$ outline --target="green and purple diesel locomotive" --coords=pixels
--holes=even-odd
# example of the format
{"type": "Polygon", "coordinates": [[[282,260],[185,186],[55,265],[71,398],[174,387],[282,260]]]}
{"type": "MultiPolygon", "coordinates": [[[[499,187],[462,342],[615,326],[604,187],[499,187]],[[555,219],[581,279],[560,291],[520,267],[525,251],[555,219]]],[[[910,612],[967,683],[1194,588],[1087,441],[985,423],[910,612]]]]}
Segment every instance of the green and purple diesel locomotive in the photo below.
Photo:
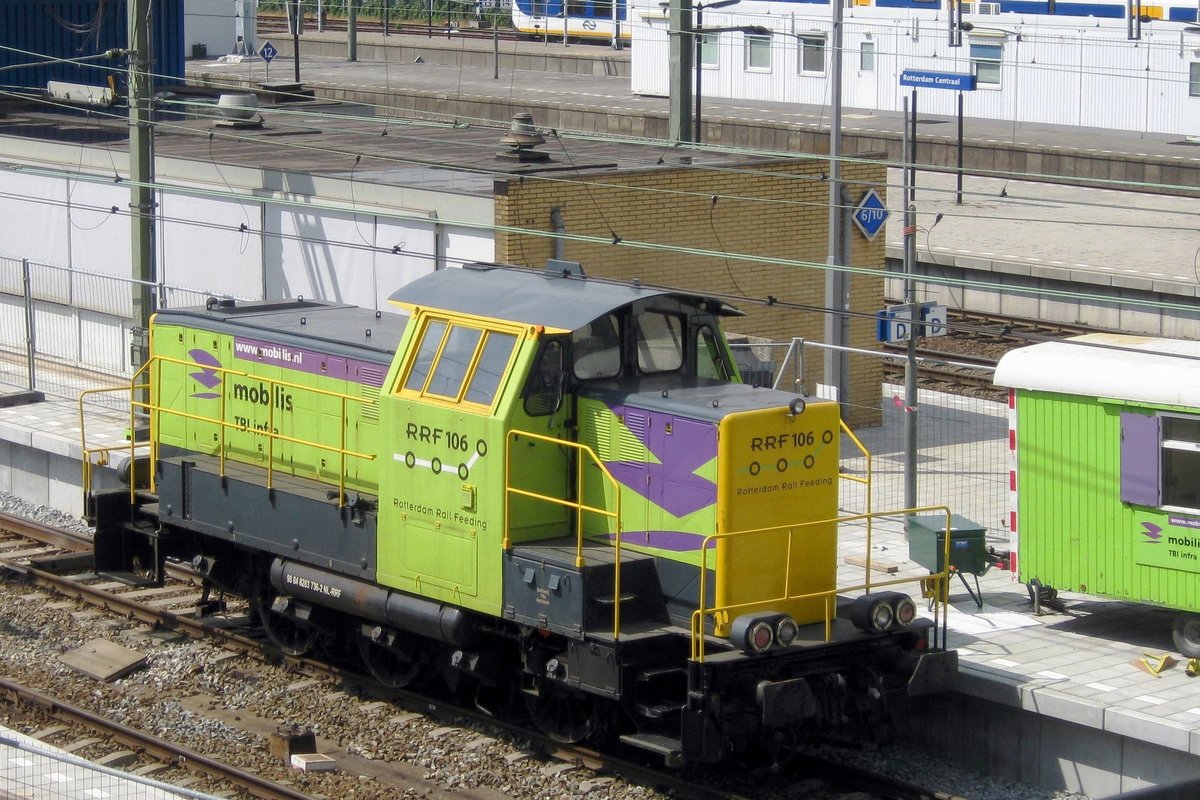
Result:
{"type": "Polygon", "coordinates": [[[840,592],[837,582],[840,418],[838,404],[741,383],[720,320],[740,313],[719,299],[692,293],[596,280],[562,264],[543,272],[487,264],[435,272],[394,293],[395,314],[315,301],[237,303],[212,299],[204,308],[159,311],[152,320],[150,360],[134,382],[133,403],[149,417],[149,455],[134,464],[128,489],[90,492],[88,510],[96,526],[96,570],[132,581],[159,582],[167,559],[193,564],[213,590],[246,598],[270,638],[287,655],[322,648],[351,653],[374,679],[393,688],[436,677],[488,706],[524,708],[533,722],[563,742],[609,737],[663,756],[669,763],[712,762],[746,750],[780,751],[835,729],[861,735],[882,723],[890,693],[944,690],[956,674],[956,654],[938,646],[937,628],[902,591],[840,592]]]}

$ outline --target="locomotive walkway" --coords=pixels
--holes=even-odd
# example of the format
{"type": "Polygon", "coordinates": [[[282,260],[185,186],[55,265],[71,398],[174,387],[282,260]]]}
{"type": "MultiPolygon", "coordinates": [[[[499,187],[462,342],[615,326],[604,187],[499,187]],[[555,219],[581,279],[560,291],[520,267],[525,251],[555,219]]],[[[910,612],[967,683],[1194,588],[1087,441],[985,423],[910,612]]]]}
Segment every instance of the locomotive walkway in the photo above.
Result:
{"type": "MultiPolygon", "coordinates": [[[[1174,651],[1170,635],[1172,611],[1066,594],[1062,608],[1033,616],[1026,589],[1001,567],[980,576],[982,608],[955,579],[950,599],[949,644],[959,651],[961,678],[958,692],[944,697],[916,699],[912,710],[897,714],[902,736],[954,756],[981,773],[993,774],[1004,764],[1023,782],[1087,793],[1094,798],[1109,798],[1142,787],[1177,785],[1177,789],[1143,797],[1200,797],[1200,678],[1187,677],[1184,658],[1174,651]],[[1175,661],[1155,676],[1144,667],[1159,664],[1163,655],[1175,661]]],[[[1006,466],[997,472],[995,450],[1004,450],[1007,419],[1004,404],[998,404],[992,415],[979,420],[966,441],[922,429],[919,445],[923,464],[952,460],[955,471],[921,471],[921,494],[936,497],[963,493],[964,482],[982,496],[995,496],[994,483],[1007,481],[1006,466]]],[[[54,399],[30,405],[0,409],[0,440],[65,455],[80,455],[78,405],[54,399]]],[[[903,496],[903,471],[897,460],[903,446],[903,409],[895,408],[880,427],[858,432],[875,456],[876,498],[903,496]]],[[[875,527],[872,556],[880,566],[898,571],[880,578],[927,574],[910,559],[898,519],[875,527]]],[[[69,492],[78,505],[77,475],[49,476],[42,485],[14,485],[17,469],[0,469],[0,488],[62,508],[69,492]]],[[[89,411],[89,445],[119,445],[129,421],[119,414],[101,415],[102,424],[93,428],[94,415],[89,411]]],[[[840,557],[864,551],[863,530],[843,529],[840,557]]],[[[979,508],[972,512],[986,525],[1005,516],[1006,508],[979,508]]],[[[927,407],[954,403],[957,398],[924,391],[921,402],[927,407]]],[[[846,584],[861,581],[862,570],[842,561],[840,578],[846,584]]],[[[988,530],[987,543],[1002,551],[1009,545],[1006,531],[988,530]]],[[[843,492],[843,511],[850,514],[861,502],[850,488],[843,492]]]]}

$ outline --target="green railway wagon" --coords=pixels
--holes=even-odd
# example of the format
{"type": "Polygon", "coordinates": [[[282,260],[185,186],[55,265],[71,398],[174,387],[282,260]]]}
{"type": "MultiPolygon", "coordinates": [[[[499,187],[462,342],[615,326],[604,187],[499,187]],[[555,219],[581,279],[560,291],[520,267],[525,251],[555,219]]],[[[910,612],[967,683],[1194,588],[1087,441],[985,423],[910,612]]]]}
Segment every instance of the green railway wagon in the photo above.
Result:
{"type": "Polygon", "coordinates": [[[1179,609],[1173,628],[1174,645],[1188,658],[1200,657],[1200,461],[1200,342],[1110,334],[1091,334],[1014,350],[1000,360],[994,383],[1011,388],[1014,507],[1011,524],[1019,580],[1031,586],[1031,593],[1064,590],[1179,609]]]}

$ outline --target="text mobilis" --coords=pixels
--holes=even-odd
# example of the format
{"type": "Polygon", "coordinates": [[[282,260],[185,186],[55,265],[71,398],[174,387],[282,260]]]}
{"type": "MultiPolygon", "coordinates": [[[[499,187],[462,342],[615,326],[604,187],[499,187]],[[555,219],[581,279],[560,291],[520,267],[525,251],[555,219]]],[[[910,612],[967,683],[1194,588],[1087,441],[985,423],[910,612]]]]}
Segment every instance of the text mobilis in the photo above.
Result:
{"type": "Polygon", "coordinates": [[[257,385],[233,384],[233,399],[247,402],[264,406],[272,405],[276,408],[289,412],[293,410],[293,397],[284,387],[278,386],[270,387],[262,383],[257,385]]]}

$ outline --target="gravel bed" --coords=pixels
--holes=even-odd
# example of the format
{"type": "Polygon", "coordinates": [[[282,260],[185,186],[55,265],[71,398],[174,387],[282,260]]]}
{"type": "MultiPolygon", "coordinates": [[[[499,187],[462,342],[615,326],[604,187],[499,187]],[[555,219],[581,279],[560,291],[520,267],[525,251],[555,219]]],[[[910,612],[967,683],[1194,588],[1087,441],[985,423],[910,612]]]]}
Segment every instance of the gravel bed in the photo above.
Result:
{"type": "MultiPolygon", "coordinates": [[[[23,599],[34,590],[26,585],[0,579],[0,673],[30,685],[273,780],[292,783],[307,793],[346,800],[407,796],[508,797],[535,800],[582,796],[594,800],[658,800],[668,795],[522,752],[521,745],[494,731],[459,728],[388,705],[348,696],[331,683],[307,681],[302,675],[178,637],[152,635],[139,623],[23,599]],[[415,787],[404,791],[347,772],[302,774],[271,758],[264,736],[246,731],[250,719],[273,725],[277,720],[312,730],[320,741],[359,759],[406,764],[415,787]],[[147,666],[109,685],[83,677],[61,664],[60,655],[95,638],[105,638],[148,654],[147,666]]],[[[843,758],[972,800],[1087,800],[1081,795],[1050,791],[976,775],[894,745],[878,752],[838,751],[843,758]]],[[[0,508],[49,525],[83,526],[56,511],[30,505],[10,496],[0,496],[0,508]]],[[[794,793],[789,796],[868,799],[865,794],[794,793]]],[[[764,786],[761,797],[784,796],[783,790],[764,786]]]]}

